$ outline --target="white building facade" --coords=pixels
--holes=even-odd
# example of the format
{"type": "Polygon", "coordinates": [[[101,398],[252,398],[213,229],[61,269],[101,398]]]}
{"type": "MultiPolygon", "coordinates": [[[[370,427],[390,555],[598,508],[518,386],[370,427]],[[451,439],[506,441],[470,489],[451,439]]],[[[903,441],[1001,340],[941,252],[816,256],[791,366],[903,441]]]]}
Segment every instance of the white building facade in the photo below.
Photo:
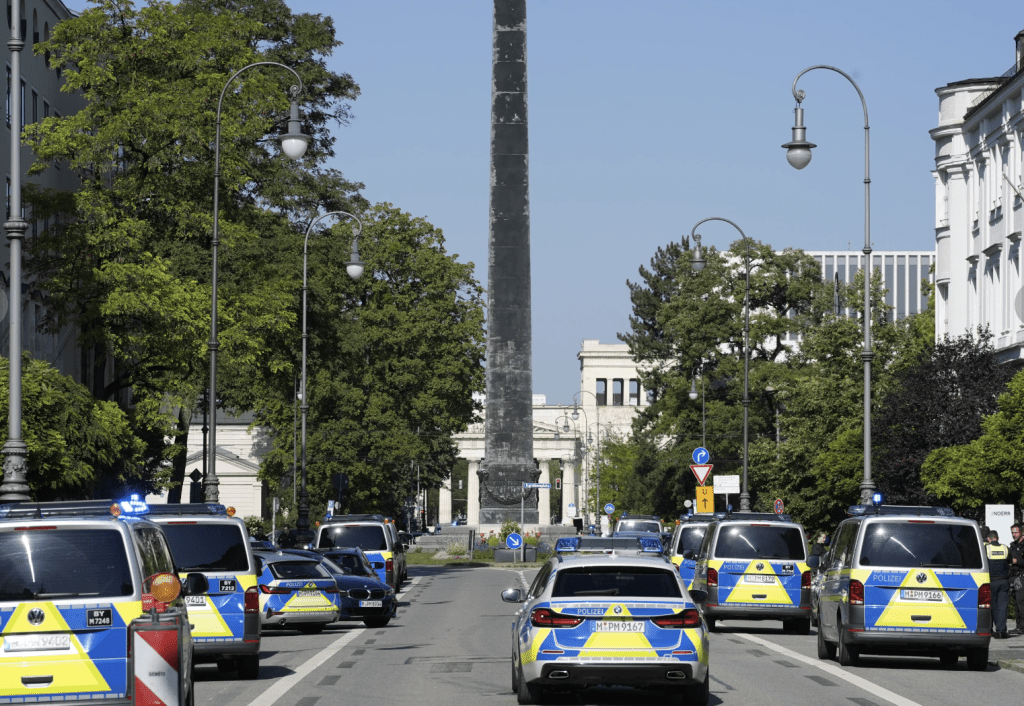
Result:
{"type": "Polygon", "coordinates": [[[1024,125],[1024,31],[1014,37],[1015,51],[1013,66],[997,78],[961,80],[935,90],[939,98],[939,125],[929,132],[936,145],[934,180],[936,192],[935,226],[937,259],[936,272],[936,338],[988,327],[1001,359],[1007,362],[1024,360],[1024,306],[1021,277],[1020,244],[1024,218],[1021,195],[1024,190],[1024,160],[1022,156],[1024,125]]]}

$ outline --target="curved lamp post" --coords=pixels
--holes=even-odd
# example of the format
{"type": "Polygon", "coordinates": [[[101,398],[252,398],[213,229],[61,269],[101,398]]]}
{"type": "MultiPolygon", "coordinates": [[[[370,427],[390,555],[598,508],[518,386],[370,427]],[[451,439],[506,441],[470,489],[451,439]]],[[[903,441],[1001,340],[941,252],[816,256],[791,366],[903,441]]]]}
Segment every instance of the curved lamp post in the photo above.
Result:
{"type": "Polygon", "coordinates": [[[702,271],[706,263],[701,254],[701,236],[696,233],[696,228],[706,222],[714,220],[725,222],[733,226],[739,232],[745,243],[746,248],[745,259],[745,288],[744,307],[745,315],[743,331],[744,366],[743,411],[743,461],[742,484],[740,499],[740,512],[750,512],[750,496],[748,490],[748,453],[749,431],[749,339],[750,317],[750,241],[739,226],[727,219],[719,217],[709,217],[698,222],[692,229],[691,237],[696,243],[692,264],[693,268],[698,272],[702,271]]]}
{"type": "MultiPolygon", "coordinates": [[[[578,419],[578,413],[581,407],[577,399],[578,394],[589,394],[595,399],[596,421],[598,425],[598,431],[595,457],[593,461],[596,471],[595,486],[596,484],[595,512],[599,517],[600,503],[600,465],[601,461],[600,448],[600,406],[597,399],[596,394],[586,390],[581,390],[574,394],[574,408],[571,415],[574,420],[578,419]]],[[[589,495],[588,495],[587,510],[587,523],[589,526],[589,495]]],[[[587,487],[588,493],[590,484],[589,479],[590,474],[588,466],[587,481],[587,487]]],[[[585,422],[587,419],[584,411],[585,422]]],[[[586,428],[589,430],[589,423],[586,428]]]]}
{"type": "Polygon", "coordinates": [[[301,476],[298,505],[297,536],[301,542],[309,538],[309,499],[307,489],[307,460],[306,425],[309,402],[307,383],[307,304],[308,282],[307,276],[308,260],[308,243],[313,226],[320,221],[332,216],[341,216],[353,219],[356,223],[353,233],[351,258],[346,267],[348,275],[354,280],[358,280],[364,270],[364,264],[359,260],[358,247],[358,239],[362,230],[362,223],[358,217],[343,211],[336,211],[321,215],[309,223],[305,236],[303,252],[302,307],[302,349],[300,395],[301,433],[301,476]]]}
{"type": "Polygon", "coordinates": [[[210,364],[209,378],[210,430],[208,474],[205,480],[205,501],[214,503],[219,501],[219,480],[216,474],[217,391],[216,383],[217,355],[219,347],[217,323],[218,263],[219,231],[219,197],[221,118],[223,100],[229,87],[236,77],[248,69],[259,66],[273,66],[285,69],[293,74],[298,83],[290,88],[291,102],[287,133],[281,137],[281,149],[291,159],[300,159],[304,154],[310,138],[301,132],[297,99],[303,89],[302,77],[293,69],[277,62],[257,62],[241,68],[227,80],[218,100],[216,124],[213,205],[212,258],[211,333],[209,344],[210,364]]]}
{"type": "Polygon", "coordinates": [[[870,151],[868,110],[864,96],[856,82],[849,75],[837,68],[826,65],[815,65],[800,72],[793,81],[792,92],[797,104],[795,109],[796,123],[792,130],[792,141],[783,145],[787,150],[787,159],[795,169],[803,169],[811,160],[811,151],[816,145],[806,141],[806,129],[803,124],[803,110],[801,106],[806,95],[804,91],[797,89],[797,83],[804,74],[816,69],[826,69],[842,75],[853,85],[861,101],[864,119],[864,195],[865,211],[864,274],[864,308],[863,323],[864,339],[862,355],[864,366],[864,433],[863,442],[864,456],[863,479],[861,485],[861,503],[869,503],[876,487],[871,476],[871,367],[873,356],[871,337],[871,300],[870,293],[871,277],[870,198],[870,151]]]}

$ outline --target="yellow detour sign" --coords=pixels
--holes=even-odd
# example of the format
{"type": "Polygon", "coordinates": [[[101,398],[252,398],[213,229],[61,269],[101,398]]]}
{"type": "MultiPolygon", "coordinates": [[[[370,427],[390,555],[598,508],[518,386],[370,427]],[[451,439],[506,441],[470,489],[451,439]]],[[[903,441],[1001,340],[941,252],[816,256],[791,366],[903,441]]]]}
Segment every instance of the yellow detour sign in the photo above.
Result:
{"type": "Polygon", "coordinates": [[[697,493],[696,498],[695,512],[702,513],[707,513],[714,512],[714,503],[713,486],[700,486],[696,488],[697,493]]]}

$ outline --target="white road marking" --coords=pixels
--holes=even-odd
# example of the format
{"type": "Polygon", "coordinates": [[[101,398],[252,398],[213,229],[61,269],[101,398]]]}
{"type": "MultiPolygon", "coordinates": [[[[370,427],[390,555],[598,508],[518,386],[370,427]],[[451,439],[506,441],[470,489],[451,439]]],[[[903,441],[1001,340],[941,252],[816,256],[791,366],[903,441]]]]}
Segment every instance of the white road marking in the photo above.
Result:
{"type": "Polygon", "coordinates": [[[897,706],[921,706],[916,702],[912,701],[858,676],[846,672],[836,664],[818,659],[808,657],[768,641],[752,635],[740,633],[733,633],[738,637],[745,639],[772,650],[789,658],[819,669],[847,682],[897,706]]]}

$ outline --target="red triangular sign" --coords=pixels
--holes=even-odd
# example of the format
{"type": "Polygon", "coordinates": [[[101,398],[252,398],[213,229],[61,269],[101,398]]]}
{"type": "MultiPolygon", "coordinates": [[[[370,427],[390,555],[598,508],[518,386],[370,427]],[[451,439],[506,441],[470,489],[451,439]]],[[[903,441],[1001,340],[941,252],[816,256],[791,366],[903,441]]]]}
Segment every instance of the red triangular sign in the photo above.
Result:
{"type": "Polygon", "coordinates": [[[713,464],[708,464],[704,465],[691,465],[690,467],[697,479],[700,485],[704,485],[713,467],[713,464]]]}

